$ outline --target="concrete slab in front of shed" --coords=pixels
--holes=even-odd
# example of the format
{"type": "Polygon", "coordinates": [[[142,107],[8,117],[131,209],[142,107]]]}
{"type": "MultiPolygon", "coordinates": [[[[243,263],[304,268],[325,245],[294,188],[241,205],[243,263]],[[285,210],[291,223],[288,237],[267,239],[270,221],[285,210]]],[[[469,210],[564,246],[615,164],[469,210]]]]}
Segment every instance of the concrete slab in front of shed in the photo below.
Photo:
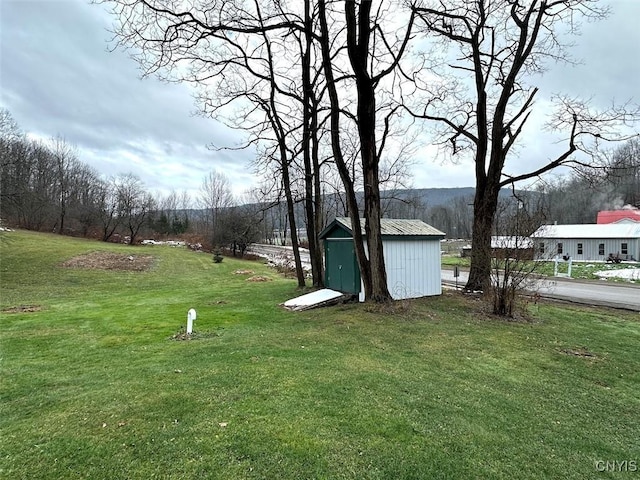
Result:
{"type": "Polygon", "coordinates": [[[341,292],[329,289],[323,289],[288,300],[282,304],[285,308],[298,311],[330,305],[351,298],[351,294],[345,294],[341,292]]]}

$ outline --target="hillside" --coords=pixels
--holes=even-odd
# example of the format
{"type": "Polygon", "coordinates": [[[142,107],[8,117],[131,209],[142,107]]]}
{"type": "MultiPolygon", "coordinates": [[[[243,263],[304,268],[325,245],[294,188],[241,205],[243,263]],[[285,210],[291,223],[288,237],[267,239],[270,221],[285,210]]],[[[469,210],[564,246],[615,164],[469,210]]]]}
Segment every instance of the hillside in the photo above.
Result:
{"type": "Polygon", "coordinates": [[[453,188],[428,188],[412,189],[394,190],[382,191],[382,199],[390,198],[409,199],[419,199],[423,205],[431,207],[451,204],[452,200],[462,197],[471,199],[475,192],[475,187],[457,187],[453,188]]]}

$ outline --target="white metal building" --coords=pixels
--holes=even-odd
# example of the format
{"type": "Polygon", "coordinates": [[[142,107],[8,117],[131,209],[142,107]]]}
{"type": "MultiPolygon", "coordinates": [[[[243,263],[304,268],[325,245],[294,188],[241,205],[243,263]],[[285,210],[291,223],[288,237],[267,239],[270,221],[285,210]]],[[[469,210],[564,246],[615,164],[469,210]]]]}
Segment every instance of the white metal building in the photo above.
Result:
{"type": "Polygon", "coordinates": [[[609,224],[546,225],[540,227],[531,237],[534,242],[535,254],[536,258],[547,259],[557,256],[570,256],[573,260],[596,261],[606,261],[610,255],[617,256],[623,260],[640,260],[640,223],[613,223],[609,224]]]}
{"type": "MultiPolygon", "coordinates": [[[[381,227],[388,288],[394,300],[441,294],[441,253],[440,242],[446,234],[419,220],[393,219],[381,219],[381,227]]],[[[365,300],[363,288],[353,246],[353,239],[350,218],[338,217],[327,226],[319,236],[324,240],[325,252],[325,285],[329,288],[358,295],[361,302],[365,300]]]]}

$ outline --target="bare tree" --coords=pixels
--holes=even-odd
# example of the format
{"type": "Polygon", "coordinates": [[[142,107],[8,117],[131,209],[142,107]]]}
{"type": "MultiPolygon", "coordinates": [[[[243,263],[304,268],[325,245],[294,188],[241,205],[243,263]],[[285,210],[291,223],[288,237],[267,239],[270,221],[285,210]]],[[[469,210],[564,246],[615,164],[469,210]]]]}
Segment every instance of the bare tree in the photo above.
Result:
{"type": "Polygon", "coordinates": [[[181,195],[173,189],[170,193],[165,196],[161,196],[156,199],[156,203],[158,210],[154,212],[150,221],[152,224],[152,229],[157,233],[165,235],[179,235],[184,233],[188,230],[189,226],[188,206],[189,202],[188,195],[185,190],[181,195]],[[186,203],[187,207],[183,207],[184,202],[182,198],[186,194],[187,196],[186,203]]]}
{"type": "Polygon", "coordinates": [[[319,128],[318,112],[320,99],[316,89],[315,73],[317,69],[312,69],[313,59],[316,55],[314,36],[314,19],[312,15],[312,9],[311,0],[304,0],[304,35],[297,38],[300,48],[300,62],[302,85],[302,139],[301,145],[304,169],[304,200],[306,227],[311,266],[313,287],[324,287],[323,261],[320,246],[319,234],[322,227],[322,207],[318,134],[319,128]]]}
{"type": "Polygon", "coordinates": [[[117,185],[115,177],[110,179],[101,181],[96,190],[96,202],[98,213],[98,221],[100,228],[101,237],[102,241],[107,242],[114,234],[120,225],[122,220],[119,208],[121,207],[118,197],[117,185]]]}
{"type": "Polygon", "coordinates": [[[257,204],[251,204],[247,203],[242,205],[236,205],[229,208],[221,214],[219,222],[221,228],[223,241],[230,246],[234,256],[238,253],[243,257],[248,247],[259,239],[260,235],[261,221],[260,210],[257,204]]]}
{"type": "MultiPolygon", "coordinates": [[[[325,107],[334,111],[338,97],[335,82],[345,82],[346,97],[356,105],[355,113],[335,109],[337,123],[331,120],[332,143],[345,140],[338,127],[342,115],[357,126],[359,170],[363,180],[365,229],[368,243],[368,257],[362,242],[358,206],[355,202],[353,172],[342,155],[333,155],[349,199],[360,266],[368,300],[383,301],[390,299],[386,284],[380,232],[380,164],[390,126],[400,112],[392,93],[401,76],[399,64],[411,37],[413,14],[407,10],[408,24],[397,33],[400,22],[385,30],[387,19],[398,13],[389,4],[352,1],[331,3],[337,10],[330,17],[326,13],[326,2],[317,2],[317,10],[311,1],[300,2],[192,2],[185,8],[157,0],[107,0],[119,22],[115,33],[120,44],[134,47],[145,74],[157,74],[169,80],[190,82],[201,87],[199,99],[203,112],[251,133],[246,145],[261,145],[260,160],[277,164],[287,205],[294,255],[298,257],[297,249],[295,203],[303,199],[306,206],[306,223],[314,267],[314,284],[321,284],[321,264],[316,237],[322,213],[319,207],[320,189],[320,144],[318,133],[324,122],[318,115],[325,107]],[[291,170],[300,157],[303,165],[303,193],[299,199],[292,189],[291,170]],[[336,93],[328,108],[322,100],[324,88],[329,86],[327,64],[334,70],[331,74],[334,85],[325,91],[336,93]],[[231,115],[230,104],[242,105],[231,115]],[[321,33],[315,31],[319,22],[321,33]]],[[[300,285],[305,282],[298,267],[300,285]]]]}
{"type": "Polygon", "coordinates": [[[67,201],[68,208],[67,212],[69,220],[68,224],[73,232],[77,232],[84,236],[88,236],[92,228],[98,224],[99,213],[98,212],[98,195],[100,188],[100,181],[99,176],[96,170],[88,165],[78,161],[75,168],[71,169],[69,183],[69,193],[67,201]]]}
{"type": "Polygon", "coordinates": [[[200,189],[198,200],[199,205],[208,212],[207,219],[210,226],[209,233],[213,248],[223,243],[223,234],[220,222],[220,216],[222,211],[232,206],[234,202],[228,177],[223,173],[216,170],[211,170],[203,179],[200,189]]]}
{"type": "MultiPolygon", "coordinates": [[[[4,108],[0,108],[0,141],[4,145],[14,141],[22,140],[24,136],[17,122],[13,117],[8,109],[4,108]]],[[[9,159],[2,154],[2,160],[7,160],[9,159]]]]}
{"type": "Polygon", "coordinates": [[[343,44],[335,39],[335,32],[330,33],[328,3],[323,0],[319,0],[320,39],[324,72],[330,104],[331,140],[333,158],[343,183],[354,237],[355,249],[366,298],[376,302],[385,302],[392,299],[387,286],[380,222],[382,216],[380,190],[380,164],[390,123],[399,107],[391,105],[383,116],[379,108],[381,83],[396,74],[412,33],[414,18],[413,11],[408,17],[406,26],[399,36],[390,39],[382,28],[385,24],[384,15],[389,13],[380,2],[375,10],[373,2],[358,2],[351,0],[344,2],[344,31],[336,32],[347,37],[343,44]],[[355,88],[356,113],[352,117],[357,126],[360,163],[364,190],[364,234],[367,240],[367,253],[365,250],[353,178],[346,160],[340,134],[341,118],[344,110],[338,94],[333,45],[340,49],[345,46],[355,88]],[[382,115],[382,135],[380,135],[380,119],[382,115]]]}
{"type": "Polygon", "coordinates": [[[533,261],[534,251],[534,245],[530,237],[540,224],[539,212],[532,213],[524,197],[518,196],[514,193],[514,197],[499,202],[494,225],[491,248],[491,271],[488,291],[485,292],[491,301],[493,313],[501,316],[514,317],[518,312],[518,302],[520,297],[526,293],[530,294],[538,289],[536,272],[542,263],[533,261]]]}
{"type": "MultiPolygon", "coordinates": [[[[290,15],[284,8],[286,2],[265,3],[231,1],[211,5],[207,2],[192,2],[187,10],[156,0],[141,1],[115,0],[109,1],[120,24],[115,31],[120,44],[136,47],[140,53],[136,57],[146,74],[156,74],[170,80],[191,82],[199,88],[198,101],[203,113],[223,121],[235,128],[241,128],[251,136],[243,147],[261,144],[268,146],[260,157],[268,162],[275,161],[279,166],[289,210],[293,210],[290,188],[289,168],[294,155],[287,140],[294,128],[287,117],[291,101],[298,97],[290,94],[288,86],[292,78],[280,65],[296,59],[295,51],[286,46],[286,35],[293,30],[303,31],[304,27],[295,14],[290,15]],[[230,111],[230,104],[239,104],[238,111],[230,111]],[[274,50],[279,56],[276,66],[274,50]]],[[[297,259],[299,285],[305,285],[299,258],[294,215],[289,215],[294,253],[297,259]]]]}
{"type": "Polygon", "coordinates": [[[20,186],[19,174],[20,164],[25,159],[29,145],[19,126],[9,111],[3,108],[0,111],[0,214],[6,218],[7,215],[13,216],[13,207],[19,194],[20,186]]]}
{"type": "Polygon", "coordinates": [[[500,189],[516,182],[536,177],[557,167],[588,161],[602,141],[623,138],[618,129],[619,125],[627,125],[637,118],[637,109],[614,107],[605,111],[596,111],[587,103],[565,96],[557,97],[558,111],[550,120],[549,127],[566,135],[566,140],[562,151],[542,165],[522,174],[511,174],[506,167],[512,163],[512,151],[520,137],[531,114],[538,89],[528,84],[535,74],[544,71],[546,61],[568,61],[567,45],[563,41],[563,32],[575,33],[580,19],[600,19],[607,13],[597,0],[422,0],[412,2],[420,26],[430,38],[440,39],[438,46],[446,55],[439,55],[441,62],[430,69],[429,86],[423,86],[428,98],[421,107],[408,107],[416,117],[430,120],[440,127],[442,144],[455,156],[469,151],[475,163],[476,186],[472,240],[472,263],[466,290],[483,290],[488,284],[491,268],[491,235],[500,189]],[[583,153],[586,160],[579,160],[577,153],[583,153]]]}
{"type": "Polygon", "coordinates": [[[133,245],[141,229],[147,222],[151,213],[155,207],[153,196],[146,190],[141,180],[135,174],[123,174],[117,178],[116,183],[118,206],[118,210],[121,216],[123,226],[126,228],[129,234],[129,244],[133,245]]]}
{"type": "Polygon", "coordinates": [[[72,178],[77,170],[81,168],[80,164],[78,161],[75,147],[71,145],[63,138],[59,136],[50,140],[48,147],[51,152],[55,170],[56,180],[56,198],[58,209],[58,219],[53,228],[61,234],[65,234],[65,222],[67,215],[68,206],[72,185],[72,178]]]}
{"type": "Polygon", "coordinates": [[[606,179],[620,198],[621,203],[634,206],[640,209],[640,139],[636,138],[630,140],[623,145],[616,149],[608,160],[605,167],[606,175],[606,179]]]}
{"type": "Polygon", "coordinates": [[[23,137],[3,143],[1,173],[0,179],[2,192],[2,200],[0,204],[0,210],[5,218],[20,227],[33,230],[52,229],[57,222],[59,210],[59,202],[56,172],[56,167],[51,150],[43,143],[29,140],[23,137]]]}

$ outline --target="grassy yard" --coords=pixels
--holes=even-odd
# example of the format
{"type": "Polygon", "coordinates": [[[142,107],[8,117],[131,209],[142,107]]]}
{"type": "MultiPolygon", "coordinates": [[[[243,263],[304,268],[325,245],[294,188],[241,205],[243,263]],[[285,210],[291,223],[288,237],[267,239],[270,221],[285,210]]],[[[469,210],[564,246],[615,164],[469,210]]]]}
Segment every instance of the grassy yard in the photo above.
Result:
{"type": "Polygon", "coordinates": [[[635,478],[640,472],[640,319],[637,314],[542,304],[530,306],[532,322],[510,323],[480,314],[477,301],[451,294],[408,302],[383,310],[366,305],[347,305],[299,313],[285,312],[277,304],[296,295],[295,283],[260,264],[229,259],[215,265],[209,255],[168,247],[129,247],[27,232],[9,232],[0,239],[1,308],[0,477],[8,479],[179,479],[190,478],[255,479],[538,479],[635,478]],[[152,256],[151,268],[143,271],[101,270],[89,261],[84,269],[62,266],[68,260],[96,252],[117,254],[135,263],[143,256],[152,256]],[[194,336],[186,341],[180,334],[189,308],[198,310],[194,336]]]}
{"type": "MultiPolygon", "coordinates": [[[[590,262],[572,262],[572,272],[571,277],[576,279],[601,280],[595,273],[602,271],[633,269],[640,268],[640,264],[636,263],[622,263],[618,264],[612,263],[590,262]]],[[[544,262],[536,272],[541,275],[553,276],[555,266],[554,262],[544,262]]],[[[562,273],[568,273],[568,263],[559,263],[558,267],[558,271],[562,273]]],[[[607,282],[616,281],[623,283],[635,283],[637,282],[613,277],[606,280],[607,282]]]]}
{"type": "MultiPolygon", "coordinates": [[[[586,280],[601,280],[595,273],[600,271],[604,271],[634,269],[640,268],[640,263],[631,262],[616,264],[612,263],[592,262],[581,262],[572,262],[572,278],[586,280]]],[[[443,268],[450,268],[456,266],[466,268],[470,268],[470,257],[463,258],[458,255],[443,255],[441,258],[443,268]]],[[[555,263],[552,261],[540,261],[536,263],[535,274],[550,277],[554,276],[555,263]]],[[[568,264],[563,262],[558,265],[558,273],[567,273],[568,269],[568,264]]],[[[630,283],[629,279],[620,279],[613,277],[606,280],[608,282],[630,283]]],[[[638,281],[632,281],[631,283],[637,283],[638,281]]]]}
{"type": "Polygon", "coordinates": [[[458,255],[443,255],[441,258],[442,266],[446,268],[446,267],[459,266],[466,267],[470,267],[470,257],[461,257],[458,255]]]}

